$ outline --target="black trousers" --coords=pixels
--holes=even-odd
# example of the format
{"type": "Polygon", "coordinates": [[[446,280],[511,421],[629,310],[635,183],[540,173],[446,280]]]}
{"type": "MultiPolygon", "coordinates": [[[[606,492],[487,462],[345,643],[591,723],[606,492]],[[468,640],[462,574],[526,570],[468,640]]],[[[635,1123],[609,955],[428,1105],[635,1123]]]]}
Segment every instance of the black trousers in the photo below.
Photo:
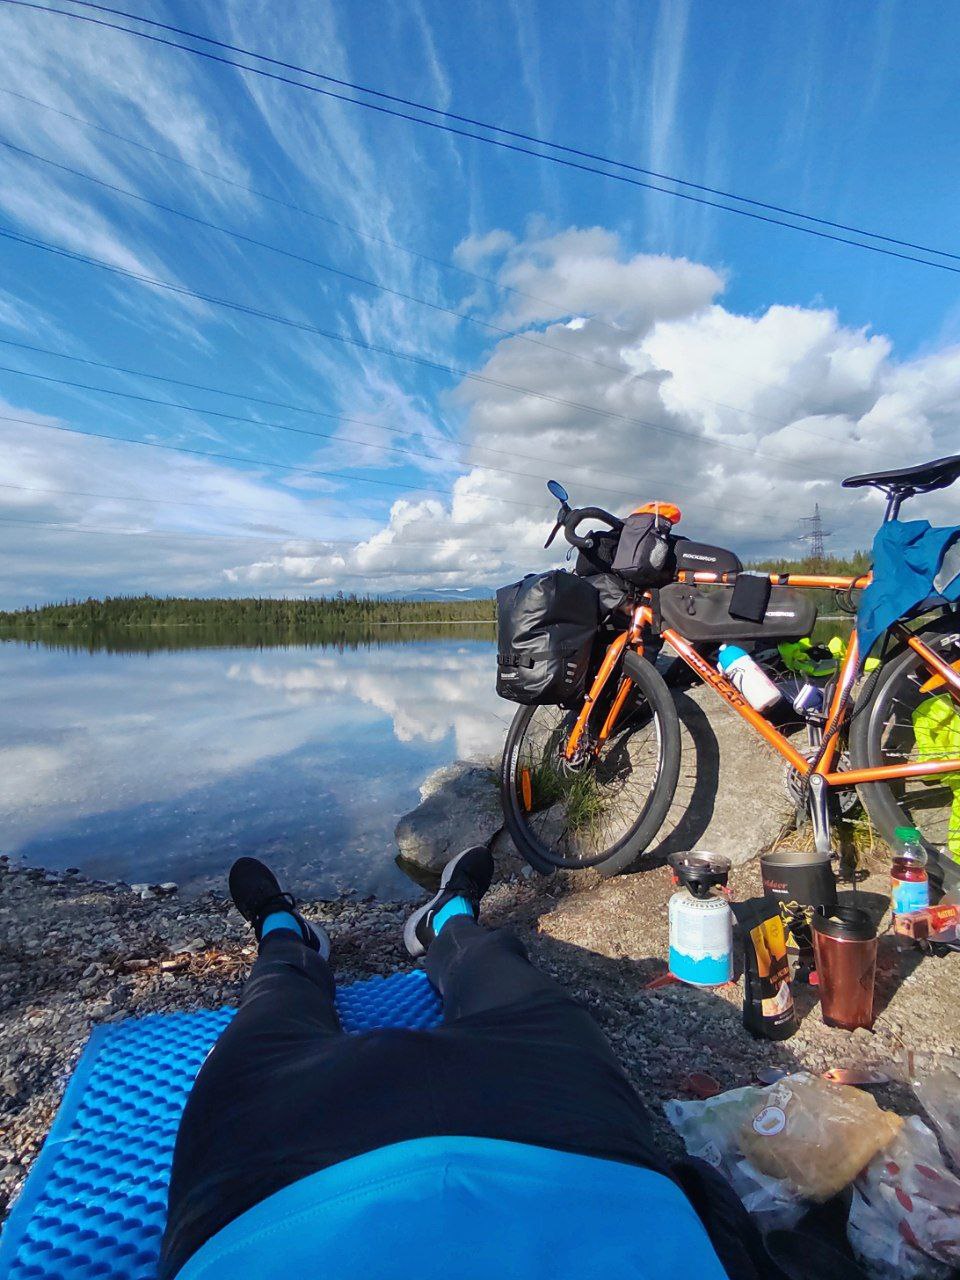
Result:
{"type": "Polygon", "coordinates": [[[448,921],[426,956],[427,973],[444,998],[444,1024],[430,1032],[390,1029],[344,1036],[334,1006],[334,980],[329,966],[290,931],[272,932],[264,939],[236,1015],[205,1061],[187,1102],[176,1143],[160,1272],[161,1280],[169,1280],[208,1238],[256,1203],[301,1178],[359,1154],[405,1140],[438,1135],[497,1138],[630,1163],[661,1171],[680,1183],[697,1209],[729,1274],[737,1280],[775,1277],[756,1230],[734,1194],[709,1167],[693,1160],[669,1169],[656,1149],[644,1107],[589,1013],[529,963],[521,943],[507,931],[488,932],[465,916],[448,921]]]}

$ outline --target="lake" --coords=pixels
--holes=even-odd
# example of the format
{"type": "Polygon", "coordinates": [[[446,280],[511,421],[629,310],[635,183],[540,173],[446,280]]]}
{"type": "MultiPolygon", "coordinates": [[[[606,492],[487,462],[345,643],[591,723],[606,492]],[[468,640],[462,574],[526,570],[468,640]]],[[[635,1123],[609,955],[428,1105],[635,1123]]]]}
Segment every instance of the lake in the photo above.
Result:
{"type": "Polygon", "coordinates": [[[397,900],[422,894],[394,864],[396,820],[419,801],[418,786],[433,769],[457,759],[498,755],[513,708],[496,697],[493,626],[383,627],[383,639],[277,645],[167,628],[89,636],[60,632],[45,642],[0,641],[3,716],[0,722],[0,851],[29,864],[134,882],[177,881],[186,892],[221,887],[233,858],[246,853],[262,855],[295,891],[326,896],[348,890],[397,900]]]}

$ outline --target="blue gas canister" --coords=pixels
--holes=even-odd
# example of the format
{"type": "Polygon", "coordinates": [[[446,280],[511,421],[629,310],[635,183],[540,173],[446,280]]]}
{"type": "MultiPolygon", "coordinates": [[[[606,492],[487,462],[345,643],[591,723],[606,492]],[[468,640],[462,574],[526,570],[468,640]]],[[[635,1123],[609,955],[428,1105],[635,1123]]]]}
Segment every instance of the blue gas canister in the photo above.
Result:
{"type": "Polygon", "coordinates": [[[668,909],[669,929],[669,972],[683,982],[705,987],[718,986],[731,981],[733,976],[733,917],[729,904],[721,890],[726,883],[730,865],[729,860],[715,855],[694,853],[671,856],[670,864],[680,887],[670,900],[668,909]]]}

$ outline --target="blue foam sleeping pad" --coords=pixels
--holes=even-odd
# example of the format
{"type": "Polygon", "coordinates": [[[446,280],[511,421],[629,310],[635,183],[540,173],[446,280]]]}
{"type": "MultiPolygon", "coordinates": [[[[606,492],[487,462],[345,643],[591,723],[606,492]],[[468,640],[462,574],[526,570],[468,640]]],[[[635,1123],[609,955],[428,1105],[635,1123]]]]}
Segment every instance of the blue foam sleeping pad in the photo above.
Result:
{"type": "MultiPolygon", "coordinates": [[[[95,1027],[76,1068],[46,1142],[0,1236],[0,1277],[4,1280],[154,1280],[165,1217],[167,1188],[177,1127],[190,1087],[209,1049],[234,1015],[232,1009],[151,1016],[95,1027]]],[[[423,973],[415,971],[353,984],[337,991],[337,1006],[344,1031],[355,1033],[377,1027],[427,1028],[441,1021],[441,1001],[423,973]]]]}

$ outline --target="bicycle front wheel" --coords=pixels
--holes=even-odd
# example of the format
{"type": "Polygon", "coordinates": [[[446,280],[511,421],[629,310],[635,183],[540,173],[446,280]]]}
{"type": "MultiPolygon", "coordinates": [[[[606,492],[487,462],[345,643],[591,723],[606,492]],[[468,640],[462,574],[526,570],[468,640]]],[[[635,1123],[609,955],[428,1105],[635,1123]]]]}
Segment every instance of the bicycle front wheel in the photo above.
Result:
{"type": "MultiPolygon", "coordinates": [[[[884,667],[866,706],[855,708],[850,734],[851,763],[855,769],[960,758],[960,709],[942,685],[938,690],[923,690],[932,673],[919,655],[907,648],[884,667]]],[[[868,815],[882,838],[892,845],[897,826],[911,826],[919,830],[928,849],[943,850],[932,855],[931,876],[949,886],[960,884],[960,773],[908,778],[888,783],[862,784],[858,789],[868,815]]],[[[921,639],[950,665],[960,660],[960,617],[952,614],[921,634],[921,639]]]]}
{"type": "Polygon", "coordinates": [[[615,875],[634,862],[661,828],[676,790],[680,763],[680,725],[675,705],[662,678],[651,664],[630,653],[623,663],[623,675],[631,681],[631,690],[613,732],[596,754],[586,752],[583,760],[572,763],[565,759],[563,750],[578,713],[553,706],[522,707],[516,714],[507,737],[501,765],[501,797],[507,829],[520,853],[538,870],[597,868],[604,875],[615,875]]]}

